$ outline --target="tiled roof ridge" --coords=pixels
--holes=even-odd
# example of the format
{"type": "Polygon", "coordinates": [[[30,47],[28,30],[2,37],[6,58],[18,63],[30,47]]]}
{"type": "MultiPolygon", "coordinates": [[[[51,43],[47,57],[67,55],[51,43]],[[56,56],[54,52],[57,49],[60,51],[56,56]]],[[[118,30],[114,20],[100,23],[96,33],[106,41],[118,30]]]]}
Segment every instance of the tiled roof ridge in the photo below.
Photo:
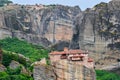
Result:
{"type": "Polygon", "coordinates": [[[88,53],[88,52],[77,49],[76,50],[70,49],[70,50],[58,51],[54,51],[49,54],[73,54],[80,53],[78,54],[83,53],[88,53]]]}

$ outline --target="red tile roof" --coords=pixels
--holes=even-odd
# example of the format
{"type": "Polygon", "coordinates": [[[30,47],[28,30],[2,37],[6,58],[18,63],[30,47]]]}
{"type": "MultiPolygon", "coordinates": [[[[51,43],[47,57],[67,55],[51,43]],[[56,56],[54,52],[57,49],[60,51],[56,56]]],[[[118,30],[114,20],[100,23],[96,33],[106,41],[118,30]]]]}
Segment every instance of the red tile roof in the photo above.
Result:
{"type": "Polygon", "coordinates": [[[77,49],[79,50],[74,50],[62,51],[58,52],[58,51],[51,52],[50,54],[58,55],[65,54],[75,54],[80,53],[78,54],[86,53],[84,51],[77,49]]]}
{"type": "Polygon", "coordinates": [[[89,58],[88,57],[88,62],[93,62],[93,59],[89,58]]]}

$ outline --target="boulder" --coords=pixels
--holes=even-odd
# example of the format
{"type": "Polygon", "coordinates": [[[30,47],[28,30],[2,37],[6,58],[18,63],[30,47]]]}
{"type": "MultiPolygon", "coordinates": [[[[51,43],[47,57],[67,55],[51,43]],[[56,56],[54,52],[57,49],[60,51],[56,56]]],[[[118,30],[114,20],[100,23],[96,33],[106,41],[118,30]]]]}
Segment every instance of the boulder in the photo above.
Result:
{"type": "Polygon", "coordinates": [[[6,69],[6,67],[4,65],[0,64],[0,72],[7,70],[6,69]]]}

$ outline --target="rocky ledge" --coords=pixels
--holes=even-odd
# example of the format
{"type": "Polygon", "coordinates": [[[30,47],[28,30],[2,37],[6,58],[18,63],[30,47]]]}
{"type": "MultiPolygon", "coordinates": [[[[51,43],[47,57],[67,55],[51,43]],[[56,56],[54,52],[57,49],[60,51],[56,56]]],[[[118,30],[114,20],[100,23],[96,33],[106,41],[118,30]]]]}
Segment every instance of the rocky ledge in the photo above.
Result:
{"type": "Polygon", "coordinates": [[[33,75],[35,80],[96,80],[95,77],[95,73],[94,69],[90,69],[82,65],[77,64],[74,62],[67,61],[63,60],[56,62],[51,65],[48,65],[50,66],[40,63],[42,64],[38,64],[34,65],[33,75]]]}

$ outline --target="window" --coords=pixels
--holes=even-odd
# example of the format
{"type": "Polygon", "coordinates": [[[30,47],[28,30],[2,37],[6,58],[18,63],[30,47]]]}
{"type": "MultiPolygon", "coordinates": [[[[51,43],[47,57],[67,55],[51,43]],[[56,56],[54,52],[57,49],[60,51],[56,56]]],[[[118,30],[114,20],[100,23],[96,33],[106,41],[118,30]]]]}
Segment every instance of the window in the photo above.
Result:
{"type": "Polygon", "coordinates": [[[66,54],[62,54],[61,57],[61,59],[67,59],[67,55],[66,54]]]}

